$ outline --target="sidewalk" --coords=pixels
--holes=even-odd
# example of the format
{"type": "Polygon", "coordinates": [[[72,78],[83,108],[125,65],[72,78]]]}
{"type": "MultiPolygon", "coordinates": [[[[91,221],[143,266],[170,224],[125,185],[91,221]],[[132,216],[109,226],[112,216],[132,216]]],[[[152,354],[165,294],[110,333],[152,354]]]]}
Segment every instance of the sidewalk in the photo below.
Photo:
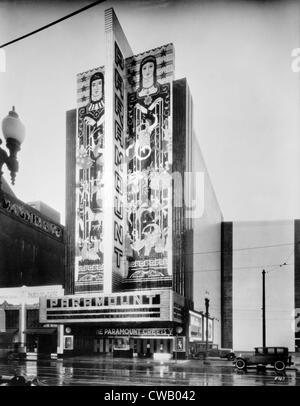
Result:
{"type": "MultiPolygon", "coordinates": [[[[221,367],[230,367],[234,368],[234,361],[229,361],[225,358],[213,357],[208,357],[204,359],[180,359],[160,360],[149,358],[120,358],[111,356],[99,355],[80,355],[52,360],[39,360],[36,362],[47,362],[45,363],[53,362],[62,363],[65,365],[77,363],[88,364],[99,364],[103,363],[107,365],[112,364],[134,365],[144,365],[161,366],[161,365],[173,367],[177,367],[191,369],[202,369],[206,366],[221,367]]],[[[291,353],[293,365],[290,367],[300,369],[300,353],[291,353]]]]}
{"type": "Polygon", "coordinates": [[[182,359],[174,360],[176,359],[164,360],[157,360],[150,358],[122,358],[102,356],[76,356],[65,358],[63,361],[65,365],[69,363],[82,363],[95,364],[103,362],[107,364],[122,364],[133,365],[131,364],[140,365],[138,364],[147,365],[160,366],[162,365],[175,367],[188,368],[194,369],[201,368],[201,369],[206,366],[219,366],[234,367],[233,361],[216,357],[208,357],[205,359],[182,359]]]}

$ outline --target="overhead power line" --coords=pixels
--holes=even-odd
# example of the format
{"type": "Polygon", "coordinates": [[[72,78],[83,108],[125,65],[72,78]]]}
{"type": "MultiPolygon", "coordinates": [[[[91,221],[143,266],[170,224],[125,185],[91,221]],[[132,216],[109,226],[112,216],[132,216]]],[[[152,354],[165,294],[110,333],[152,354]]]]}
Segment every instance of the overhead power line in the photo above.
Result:
{"type": "Polygon", "coordinates": [[[237,248],[233,248],[230,250],[216,250],[197,252],[186,253],[182,254],[185,256],[194,255],[203,255],[217,253],[230,253],[238,251],[243,251],[261,249],[270,248],[274,248],[284,246],[288,246],[296,244],[293,242],[291,243],[286,243],[271,245],[254,246],[250,247],[237,248]]]}
{"type": "MultiPolygon", "coordinates": [[[[189,274],[205,273],[210,272],[221,272],[221,265],[220,268],[201,269],[199,270],[186,270],[182,273],[189,274]]],[[[268,266],[264,265],[261,265],[257,266],[253,266],[245,267],[247,266],[241,267],[234,267],[232,268],[233,270],[246,271],[253,269],[257,269],[260,270],[268,266]]],[[[293,264],[285,264],[289,267],[295,265],[293,264]]],[[[280,268],[281,264],[277,264],[279,265],[274,265],[275,266],[279,268],[278,269],[280,268]]],[[[273,265],[269,265],[272,266],[273,266],[273,265]]]]}
{"type": "MultiPolygon", "coordinates": [[[[293,249],[285,261],[282,264],[281,263],[279,267],[288,266],[288,264],[289,266],[288,261],[290,258],[294,253],[294,249],[293,249]]],[[[267,273],[274,272],[274,271],[278,271],[278,269],[275,269],[271,268],[271,269],[267,271],[267,273]]],[[[273,266],[276,267],[276,265],[273,266]]]]}
{"type": "Polygon", "coordinates": [[[7,46],[17,42],[35,34],[59,23],[74,16],[87,10],[99,4],[104,2],[106,0],[98,0],[88,5],[69,14],[61,18],[50,23],[35,30],[15,39],[8,42],[4,44],[0,45],[0,48],[3,48],[7,46]]]}

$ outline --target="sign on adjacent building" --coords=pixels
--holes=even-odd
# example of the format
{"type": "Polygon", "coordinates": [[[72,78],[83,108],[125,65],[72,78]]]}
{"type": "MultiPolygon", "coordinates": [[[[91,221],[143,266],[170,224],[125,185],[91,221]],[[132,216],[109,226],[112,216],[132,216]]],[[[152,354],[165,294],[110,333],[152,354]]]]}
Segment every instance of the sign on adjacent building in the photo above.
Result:
{"type": "Polygon", "coordinates": [[[190,310],[190,314],[189,333],[189,338],[190,342],[196,341],[200,341],[204,340],[203,333],[203,316],[199,314],[193,313],[190,310]]]}
{"type": "Polygon", "coordinates": [[[53,298],[60,297],[64,294],[64,288],[60,285],[51,285],[47,286],[34,286],[30,287],[26,286],[14,288],[0,288],[0,305],[4,304],[17,306],[22,304],[29,305],[38,305],[41,297],[53,298]]]}
{"type": "Polygon", "coordinates": [[[209,342],[213,342],[213,319],[209,318],[207,319],[205,315],[199,314],[192,311],[189,311],[189,341],[192,342],[206,342],[206,340],[209,342]],[[206,323],[207,321],[207,326],[208,330],[207,331],[206,329],[206,323]],[[207,334],[206,336],[206,330],[207,334]]]}
{"type": "Polygon", "coordinates": [[[4,194],[2,199],[0,201],[0,208],[4,210],[19,220],[32,226],[41,231],[46,233],[57,240],[62,241],[64,236],[63,227],[53,222],[42,216],[39,212],[35,210],[30,206],[25,204],[14,197],[13,196],[4,194]]]}

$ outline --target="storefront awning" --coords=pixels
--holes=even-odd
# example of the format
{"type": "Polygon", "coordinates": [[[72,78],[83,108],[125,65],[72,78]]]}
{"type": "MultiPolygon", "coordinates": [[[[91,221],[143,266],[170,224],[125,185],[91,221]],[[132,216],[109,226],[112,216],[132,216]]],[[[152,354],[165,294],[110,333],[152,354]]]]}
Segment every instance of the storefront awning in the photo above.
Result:
{"type": "Polygon", "coordinates": [[[19,331],[18,329],[7,329],[5,330],[7,331],[3,332],[0,333],[1,335],[6,334],[13,335],[19,331]]]}
{"type": "Polygon", "coordinates": [[[55,334],[57,333],[57,329],[55,328],[30,328],[32,329],[27,329],[23,332],[26,334],[42,335],[46,334],[51,335],[51,334],[55,334]]]}
{"type": "Polygon", "coordinates": [[[18,329],[8,329],[4,332],[0,332],[0,343],[11,343],[13,339],[16,332],[18,332],[18,329]]]}

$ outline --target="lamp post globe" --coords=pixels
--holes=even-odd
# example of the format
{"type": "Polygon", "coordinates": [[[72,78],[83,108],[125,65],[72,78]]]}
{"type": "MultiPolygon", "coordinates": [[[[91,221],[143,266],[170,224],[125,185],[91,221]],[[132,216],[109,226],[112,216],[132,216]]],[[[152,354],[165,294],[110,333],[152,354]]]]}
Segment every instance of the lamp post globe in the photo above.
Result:
{"type": "MultiPolygon", "coordinates": [[[[11,174],[11,181],[13,185],[15,181],[16,174],[19,168],[18,164],[17,155],[25,138],[25,127],[15,110],[14,105],[11,110],[8,114],[2,121],[2,130],[4,137],[6,141],[6,146],[9,151],[9,155],[5,150],[0,147],[0,193],[1,191],[1,178],[3,173],[1,169],[5,163],[11,174]]],[[[2,140],[0,138],[0,145],[2,144],[2,140]]]]}
{"type": "Polygon", "coordinates": [[[24,142],[25,137],[25,127],[15,110],[15,108],[13,105],[11,112],[10,110],[8,114],[2,121],[2,132],[7,143],[10,138],[20,145],[24,142]]]}

